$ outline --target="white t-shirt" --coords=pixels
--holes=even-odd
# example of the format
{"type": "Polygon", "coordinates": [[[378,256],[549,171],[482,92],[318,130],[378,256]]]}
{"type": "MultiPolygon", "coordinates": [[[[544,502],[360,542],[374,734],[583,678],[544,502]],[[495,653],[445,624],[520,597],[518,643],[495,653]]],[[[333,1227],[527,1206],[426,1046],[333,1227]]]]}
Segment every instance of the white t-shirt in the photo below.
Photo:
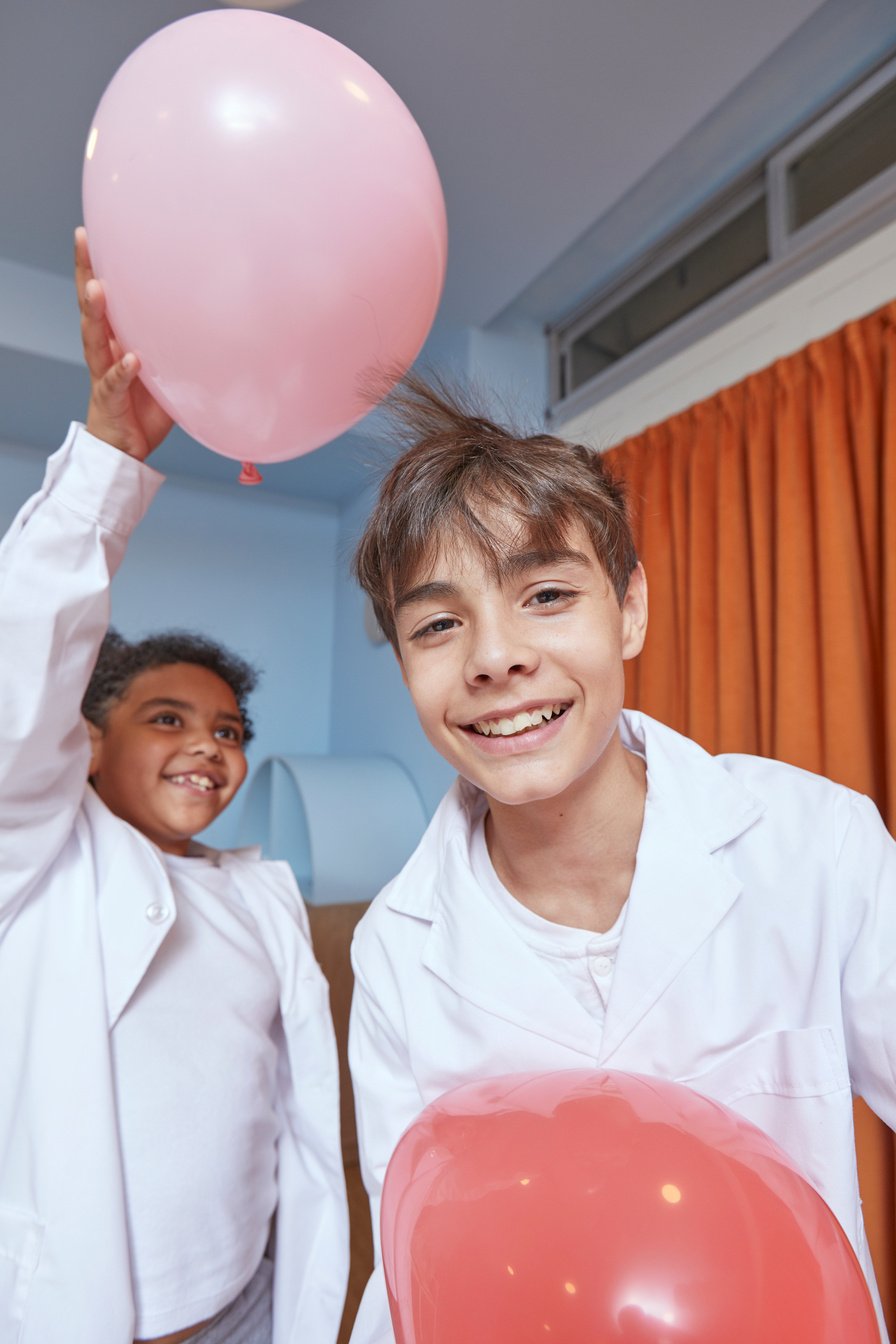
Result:
{"type": "Polygon", "coordinates": [[[136,1337],[154,1337],[208,1318],[230,1303],[249,1281],[263,1254],[277,1200],[277,1145],[279,1123],[275,1107],[279,984],[250,914],[251,892],[239,888],[213,851],[194,844],[191,857],[163,855],[176,901],[177,919],[111,1034],[136,1311],[136,1337]]]}
{"type": "Polygon", "coordinates": [[[596,1049],[603,1024],[628,905],[624,904],[613,926],[603,933],[562,925],[544,918],[519,902],[500,881],[489,855],[485,834],[485,815],[475,824],[471,838],[471,862],[474,875],[480,887],[522,938],[561,981],[594,1019],[597,1027],[596,1049]]]}

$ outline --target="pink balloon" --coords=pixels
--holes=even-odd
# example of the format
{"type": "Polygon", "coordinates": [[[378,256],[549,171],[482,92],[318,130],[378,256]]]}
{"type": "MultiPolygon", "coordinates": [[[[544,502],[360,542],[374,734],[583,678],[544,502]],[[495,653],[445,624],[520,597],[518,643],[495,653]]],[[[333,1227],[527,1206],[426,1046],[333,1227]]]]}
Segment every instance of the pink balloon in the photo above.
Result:
{"type": "Polygon", "coordinates": [[[138,351],[147,388],[191,436],[227,457],[274,462],[309,452],[354,424],[414,360],[432,325],[444,281],[447,221],[438,174],[421,131],[396,93],[365,61],[332,38],[284,16],[240,10],[199,13],[164,28],[144,42],[120,67],[100,101],[88,140],[83,175],[84,214],[95,272],[105,285],[110,321],[123,347],[138,351]]]}
{"type": "Polygon", "coordinates": [[[396,1344],[777,1344],[880,1344],[874,1308],[859,1262],[832,1212],[779,1148],[760,1130],[735,1113],[675,1082],[611,1071],[571,1070],[546,1074],[515,1074],[460,1086],[426,1107],[399,1142],[386,1171],[381,1212],[382,1254],[396,1344]]]}

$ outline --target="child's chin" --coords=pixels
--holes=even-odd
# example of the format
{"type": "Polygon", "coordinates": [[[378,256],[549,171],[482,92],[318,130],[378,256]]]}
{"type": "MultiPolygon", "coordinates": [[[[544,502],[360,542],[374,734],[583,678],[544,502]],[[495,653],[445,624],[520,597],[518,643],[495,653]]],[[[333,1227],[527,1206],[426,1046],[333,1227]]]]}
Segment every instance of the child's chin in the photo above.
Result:
{"type": "Polygon", "coordinates": [[[524,806],[548,801],[561,795],[565,790],[553,782],[534,780],[536,779],[508,781],[488,776],[484,773],[470,772],[466,777],[470,783],[481,790],[495,803],[507,806],[524,806]]]}

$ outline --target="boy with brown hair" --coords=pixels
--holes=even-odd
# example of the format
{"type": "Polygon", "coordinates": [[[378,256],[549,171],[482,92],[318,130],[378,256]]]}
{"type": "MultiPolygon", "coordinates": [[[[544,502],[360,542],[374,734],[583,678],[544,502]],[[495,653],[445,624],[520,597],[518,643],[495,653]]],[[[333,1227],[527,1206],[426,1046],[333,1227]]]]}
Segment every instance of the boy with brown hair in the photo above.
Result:
{"type": "MultiPolygon", "coordinates": [[[[644,715],[623,710],[623,664],[642,648],[647,626],[647,581],[636,557],[623,494],[597,453],[547,435],[523,437],[493,422],[452,392],[413,379],[396,403],[407,446],[387,475],[356,555],[356,572],[391,640],[426,736],[460,776],[438,809],[418,849],[359,924],[352,953],[356,979],[350,1046],[363,1169],[376,1225],[385,1166],[401,1134],[423,1106],[461,1082],[519,1071],[604,1067],[676,1079],[734,1108],[777,1140],[838,1215],[874,1288],[857,1190],[852,1111],[855,1090],[892,1126],[896,1121],[896,1061],[891,1024],[896,1006],[896,847],[867,798],[781,763],[735,754],[717,757],[644,715]]],[[[379,1265],[358,1315],[353,1344],[382,1344],[393,1339],[379,1265]]]]}
{"type": "Polygon", "coordinates": [[[91,392],[86,426],[75,425],[48,465],[42,489],[25,504],[0,546],[0,1241],[0,1338],[6,1344],[184,1344],[335,1344],[348,1272],[347,1219],[339,1137],[338,1070],[326,986],[310,945],[307,916],[290,869],[251,850],[215,851],[194,840],[232,800],[245,778],[252,668],[207,638],[175,631],[131,644],[107,632],[110,583],[129,538],[164,479],[145,462],[172,423],[137,380],[138,360],[119,350],[107,325],[102,287],[92,275],[83,231],[78,233],[76,274],[91,392]]]}

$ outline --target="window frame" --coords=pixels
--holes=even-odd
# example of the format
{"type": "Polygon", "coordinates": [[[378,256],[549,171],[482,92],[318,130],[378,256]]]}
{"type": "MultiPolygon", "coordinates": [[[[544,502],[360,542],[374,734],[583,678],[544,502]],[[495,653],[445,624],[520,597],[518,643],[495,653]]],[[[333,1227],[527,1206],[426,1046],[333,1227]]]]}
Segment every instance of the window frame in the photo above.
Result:
{"type": "Polygon", "coordinates": [[[802,226],[795,228],[790,224],[790,191],[788,177],[792,165],[888,85],[896,83],[896,58],[887,63],[769,158],[766,166],[770,252],[772,259],[784,258],[828,236],[832,236],[876,206],[887,196],[896,196],[896,163],[847,194],[802,226]]]}
{"type": "Polygon", "coordinates": [[[896,219],[896,164],[880,173],[799,228],[789,227],[788,172],[792,163],[889,83],[896,83],[896,58],[891,58],[804,129],[753,166],[689,220],[674,229],[604,287],[555,324],[547,327],[549,419],[568,419],[635,380],[856,243],[896,219]],[[738,213],[764,195],[767,213],[768,259],[574,389],[564,386],[570,365],[572,344],[586,331],[719,230],[738,213]]]}

